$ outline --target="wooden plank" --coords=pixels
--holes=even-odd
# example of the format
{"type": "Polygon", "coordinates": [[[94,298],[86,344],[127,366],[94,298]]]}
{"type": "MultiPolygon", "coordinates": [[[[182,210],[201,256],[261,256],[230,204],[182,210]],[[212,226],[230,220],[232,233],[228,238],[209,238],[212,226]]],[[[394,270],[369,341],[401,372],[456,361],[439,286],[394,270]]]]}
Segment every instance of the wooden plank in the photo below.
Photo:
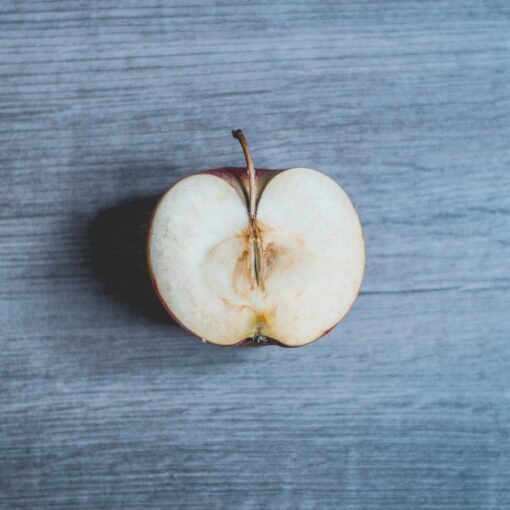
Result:
{"type": "Polygon", "coordinates": [[[42,0],[23,2],[6,0],[0,4],[0,412],[0,508],[119,509],[163,508],[194,509],[500,509],[510,507],[510,313],[510,154],[509,150],[510,10],[507,1],[258,2],[94,2],[42,0]],[[312,166],[338,179],[353,198],[365,226],[368,253],[367,274],[359,301],[345,322],[322,341],[302,349],[220,349],[198,343],[164,316],[148,285],[144,264],[144,231],[155,200],[177,178],[197,169],[242,164],[242,155],[229,130],[239,127],[248,135],[256,165],[266,167],[312,166]]]}

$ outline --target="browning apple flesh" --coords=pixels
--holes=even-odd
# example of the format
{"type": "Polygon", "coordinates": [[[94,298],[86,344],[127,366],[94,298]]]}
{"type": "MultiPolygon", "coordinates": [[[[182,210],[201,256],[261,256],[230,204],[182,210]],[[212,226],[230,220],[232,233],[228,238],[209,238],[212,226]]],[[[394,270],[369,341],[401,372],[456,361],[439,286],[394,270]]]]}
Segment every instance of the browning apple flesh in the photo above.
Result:
{"type": "Polygon", "coordinates": [[[318,171],[304,168],[294,168],[281,171],[255,170],[244,134],[238,130],[232,133],[241,143],[247,163],[247,169],[230,168],[216,169],[194,174],[179,181],[163,196],[154,213],[148,235],[148,261],[152,281],[165,308],[186,328],[206,341],[221,345],[255,344],[264,345],[272,342],[287,346],[300,346],[312,342],[334,327],[346,314],[355,300],[363,277],[365,256],[363,235],[358,216],[348,196],[336,182],[318,171]]]}

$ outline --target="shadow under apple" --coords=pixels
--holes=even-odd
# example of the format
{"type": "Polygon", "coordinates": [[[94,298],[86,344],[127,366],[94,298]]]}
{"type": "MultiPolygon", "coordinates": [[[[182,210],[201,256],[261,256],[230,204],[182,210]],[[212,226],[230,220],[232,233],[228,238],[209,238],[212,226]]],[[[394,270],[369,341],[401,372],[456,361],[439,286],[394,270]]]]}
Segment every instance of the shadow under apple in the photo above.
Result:
{"type": "Polygon", "coordinates": [[[146,244],[147,230],[152,213],[160,196],[149,196],[141,198],[132,199],[113,207],[101,210],[95,217],[89,226],[89,234],[91,242],[91,256],[94,273],[103,282],[105,292],[117,299],[126,303],[137,313],[150,320],[171,325],[177,325],[164,309],[155,293],[148,273],[146,259],[146,244]]]}

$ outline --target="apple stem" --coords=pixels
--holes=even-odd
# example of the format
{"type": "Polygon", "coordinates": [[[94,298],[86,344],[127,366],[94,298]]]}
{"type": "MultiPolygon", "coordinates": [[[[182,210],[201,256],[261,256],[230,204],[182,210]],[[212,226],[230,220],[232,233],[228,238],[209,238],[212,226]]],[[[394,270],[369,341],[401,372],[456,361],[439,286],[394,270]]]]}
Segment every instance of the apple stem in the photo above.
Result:
{"type": "Polygon", "coordinates": [[[260,280],[261,274],[262,255],[261,244],[256,219],[256,173],[255,169],[247,141],[242,130],[239,129],[232,131],[232,136],[240,142],[246,161],[249,180],[249,204],[250,230],[249,242],[251,259],[249,264],[252,276],[256,286],[262,285],[260,280]]]}
{"type": "Polygon", "coordinates": [[[244,134],[241,129],[237,129],[232,131],[232,135],[240,142],[246,161],[249,180],[249,214],[251,219],[255,221],[256,211],[256,180],[255,169],[247,141],[244,134]]]}

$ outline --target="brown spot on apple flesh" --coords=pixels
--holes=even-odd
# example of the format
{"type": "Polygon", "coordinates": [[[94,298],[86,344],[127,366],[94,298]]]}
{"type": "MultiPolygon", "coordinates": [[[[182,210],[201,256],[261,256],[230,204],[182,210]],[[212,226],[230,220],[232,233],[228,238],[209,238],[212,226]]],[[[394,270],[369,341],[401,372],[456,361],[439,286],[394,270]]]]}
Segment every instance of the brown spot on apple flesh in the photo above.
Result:
{"type": "Polygon", "coordinates": [[[275,314],[276,310],[273,306],[273,308],[257,313],[254,319],[254,335],[267,335],[275,314]]]}
{"type": "Polygon", "coordinates": [[[263,253],[264,278],[268,278],[275,269],[291,269],[295,264],[295,260],[293,255],[285,246],[276,244],[271,241],[264,250],[263,253]]]}
{"type": "Polygon", "coordinates": [[[308,272],[300,271],[301,264],[306,261],[313,257],[302,240],[276,231],[258,222],[255,229],[260,251],[258,286],[252,269],[253,254],[249,252],[253,247],[253,225],[249,226],[237,235],[226,239],[215,245],[208,251],[203,263],[203,274],[210,290],[216,294],[227,307],[242,310],[250,309],[254,315],[250,333],[254,336],[270,336],[276,313],[275,304],[268,299],[272,288],[294,288],[293,296],[303,291],[308,284],[309,276],[308,272]],[[230,275],[225,280],[221,275],[230,275]]]}
{"type": "MultiPolygon", "coordinates": [[[[250,292],[254,287],[254,282],[252,281],[249,269],[248,249],[246,248],[238,258],[236,262],[232,276],[232,286],[237,294],[246,298],[250,292]]],[[[245,240],[245,244],[247,245],[249,241],[245,240]]]]}

